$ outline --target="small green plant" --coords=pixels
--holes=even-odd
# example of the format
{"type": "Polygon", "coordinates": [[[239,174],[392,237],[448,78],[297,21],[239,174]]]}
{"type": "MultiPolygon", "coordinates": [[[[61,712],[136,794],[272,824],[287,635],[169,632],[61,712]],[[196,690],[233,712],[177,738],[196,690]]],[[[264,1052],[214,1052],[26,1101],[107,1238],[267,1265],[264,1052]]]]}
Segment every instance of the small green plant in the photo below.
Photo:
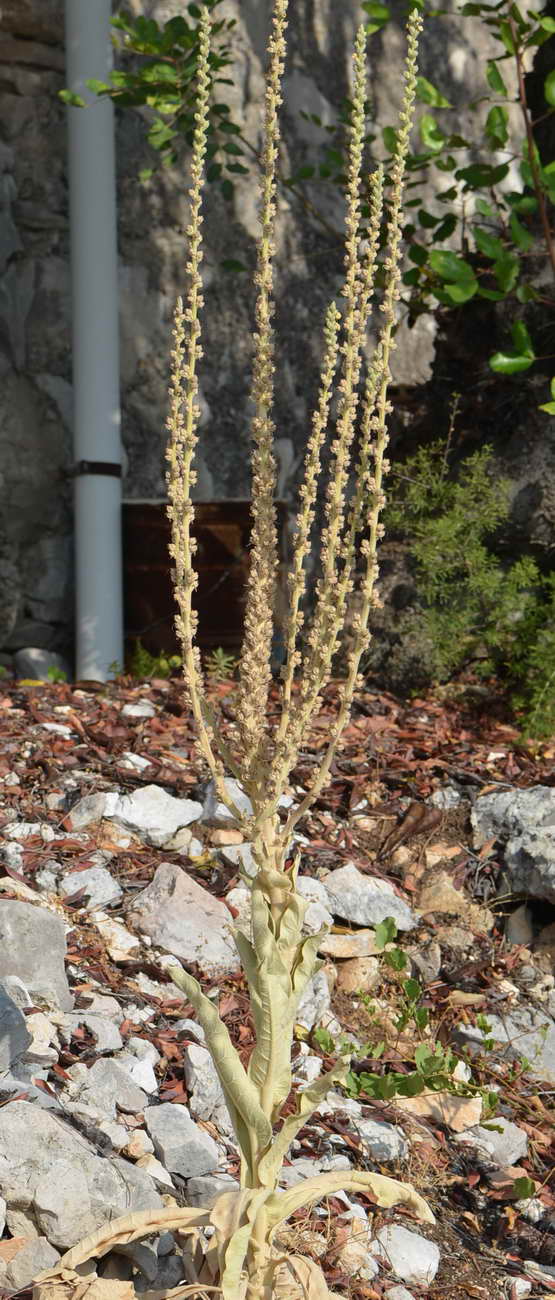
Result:
{"type": "Polygon", "coordinates": [[[67,672],[52,664],[47,671],[47,678],[50,683],[64,683],[68,681],[67,672]]]}
{"type": "Polygon", "coordinates": [[[152,655],[143,645],[138,637],[135,641],[134,649],[129,664],[129,670],[132,677],[140,679],[161,678],[169,678],[173,672],[181,667],[181,658],[177,655],[167,655],[163,653],[152,655]]]}
{"type": "Polygon", "coordinates": [[[555,727],[555,581],[552,576],[544,580],[534,559],[525,556],[507,567],[495,554],[491,542],[509,514],[509,483],[496,477],[491,449],[486,447],[466,458],[455,477],[449,468],[447,443],[437,441],[409,458],[397,474],[385,516],[387,529],[407,541],[413,560],[420,608],[401,620],[408,633],[418,623],[430,648],[430,659],[436,680],[444,681],[471,663],[482,676],[498,674],[511,691],[514,705],[523,713],[523,727],[533,736],[550,735],[555,727]]]}
{"type": "Polygon", "coordinates": [[[205,667],[208,678],[214,681],[227,681],[233,677],[238,663],[237,657],[227,651],[222,647],[217,647],[212,650],[205,660],[205,667]]]}

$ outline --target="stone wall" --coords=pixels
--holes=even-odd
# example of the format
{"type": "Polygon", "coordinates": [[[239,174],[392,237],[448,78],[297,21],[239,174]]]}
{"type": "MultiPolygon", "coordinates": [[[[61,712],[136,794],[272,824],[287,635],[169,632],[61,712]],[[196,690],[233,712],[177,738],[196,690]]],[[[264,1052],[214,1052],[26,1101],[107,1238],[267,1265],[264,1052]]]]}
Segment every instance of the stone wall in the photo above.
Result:
{"type": "MultiPolygon", "coordinates": [[[[63,7],[59,0],[2,0],[0,7],[0,206],[0,464],[2,503],[0,522],[0,649],[12,651],[26,644],[69,650],[71,642],[71,492],[66,472],[72,463],[67,171],[64,109],[56,94],[64,86],[63,7]]],[[[117,114],[123,438],[126,468],[123,493],[128,499],[164,496],[164,430],[169,336],[174,299],[183,286],[185,254],[182,232],[187,220],[186,178],[179,170],[158,172],[147,189],[138,185],[138,172],[151,161],[142,114],[127,109],[117,114]]],[[[203,446],[197,495],[206,501],[248,496],[248,376],[253,302],[251,277],[222,273],[220,261],[233,256],[252,267],[255,253],[256,195],[252,176],[239,179],[232,205],[211,189],[206,210],[205,359],[202,376],[203,446]]],[[[279,334],[277,400],[281,497],[292,499],[316,381],[320,324],[330,295],[339,290],[342,246],[291,197],[280,204],[277,281],[279,334]]],[[[315,129],[298,114],[300,109],[316,112],[327,122],[348,89],[350,51],[360,13],[358,0],[303,0],[292,4],[284,124],[284,158],[294,168],[312,155],[315,129]]],[[[442,88],[454,102],[453,125],[465,129],[463,105],[481,85],[483,62],[491,52],[484,28],[482,48],[454,16],[429,26],[423,42],[421,71],[433,81],[442,68],[442,88]]],[[[233,110],[255,145],[260,143],[260,109],[269,0],[226,0],[221,10],[238,16],[234,91],[228,88],[233,110]]],[[[371,41],[370,83],[381,121],[394,120],[400,92],[403,4],[395,0],[396,21],[371,41]]],[[[402,328],[394,376],[401,392],[433,382],[436,323],[424,316],[413,331],[402,328]]],[[[133,0],[131,8],[162,20],[182,10],[181,0],[133,0]]],[[[540,479],[555,448],[546,450],[544,423],[524,461],[540,479]]],[[[332,226],[340,220],[339,202],[330,191],[320,200],[332,226]]],[[[552,547],[555,531],[553,487],[544,537],[552,547]]]]}

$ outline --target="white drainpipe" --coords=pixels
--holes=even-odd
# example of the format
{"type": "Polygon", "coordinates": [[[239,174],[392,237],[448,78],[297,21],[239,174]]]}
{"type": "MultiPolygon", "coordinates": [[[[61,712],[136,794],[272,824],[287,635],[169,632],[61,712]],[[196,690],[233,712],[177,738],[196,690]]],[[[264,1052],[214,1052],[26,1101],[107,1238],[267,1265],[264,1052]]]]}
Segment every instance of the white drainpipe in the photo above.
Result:
{"type": "Polygon", "coordinates": [[[121,472],[116,198],[113,106],[107,98],[99,100],[84,87],[87,78],[109,81],[111,66],[110,26],[111,0],[65,0],[67,87],[82,96],[90,107],[68,107],[73,333],[75,532],[77,677],[106,681],[112,662],[123,663],[121,519],[121,472]]]}

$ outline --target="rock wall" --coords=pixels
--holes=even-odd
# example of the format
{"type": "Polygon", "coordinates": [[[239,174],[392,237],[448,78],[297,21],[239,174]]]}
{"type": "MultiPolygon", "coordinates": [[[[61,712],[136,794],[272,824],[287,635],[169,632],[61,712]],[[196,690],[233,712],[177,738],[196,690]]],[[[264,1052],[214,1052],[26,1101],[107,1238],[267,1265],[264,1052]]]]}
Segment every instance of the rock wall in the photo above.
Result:
{"type": "MultiPolygon", "coordinates": [[[[4,0],[0,7],[0,204],[0,464],[2,503],[0,522],[0,649],[11,652],[24,645],[69,650],[71,642],[71,491],[66,472],[72,463],[69,253],[65,111],[56,94],[64,85],[62,0],[4,0]]],[[[138,184],[138,171],[151,161],[142,114],[127,109],[117,114],[123,438],[126,468],[123,493],[128,499],[164,496],[164,430],[169,341],[173,303],[183,284],[185,253],[182,231],[187,222],[186,179],[181,170],[156,172],[148,189],[138,184]]],[[[204,500],[248,497],[248,377],[253,306],[252,279],[221,272],[221,259],[237,257],[249,267],[254,264],[257,199],[252,175],[239,179],[231,206],[213,189],[206,207],[205,360],[201,378],[204,440],[197,495],[204,500]]],[[[277,401],[281,498],[292,499],[317,376],[320,324],[330,295],[338,292],[342,266],[341,245],[291,197],[280,202],[277,282],[279,335],[277,401]]],[[[292,5],[284,119],[284,164],[296,167],[312,155],[315,128],[298,114],[301,108],[333,121],[334,108],[348,91],[350,53],[360,12],[358,0],[308,0],[292,5]]],[[[483,62],[491,51],[483,28],[482,47],[455,16],[427,27],[420,70],[433,81],[442,67],[442,88],[454,102],[453,123],[465,129],[463,105],[481,85],[483,62]]],[[[225,0],[221,12],[238,16],[234,89],[228,88],[234,113],[255,145],[260,142],[260,109],[269,0],[225,0]]],[[[394,120],[400,92],[403,6],[394,0],[395,21],[372,39],[370,54],[371,85],[380,121],[394,120]]],[[[414,330],[401,329],[394,376],[401,391],[433,381],[435,320],[424,316],[414,330]]],[[[534,451],[524,453],[524,471],[541,479],[555,446],[546,450],[544,422],[539,435],[533,430],[534,451]]],[[[161,20],[183,10],[181,0],[133,0],[130,8],[161,20]]],[[[339,223],[340,202],[330,192],[322,199],[329,222],[339,223]]],[[[555,533],[555,508],[552,486],[544,539],[552,546],[555,533]]],[[[401,438],[407,420],[400,419],[397,434],[401,438]]]]}

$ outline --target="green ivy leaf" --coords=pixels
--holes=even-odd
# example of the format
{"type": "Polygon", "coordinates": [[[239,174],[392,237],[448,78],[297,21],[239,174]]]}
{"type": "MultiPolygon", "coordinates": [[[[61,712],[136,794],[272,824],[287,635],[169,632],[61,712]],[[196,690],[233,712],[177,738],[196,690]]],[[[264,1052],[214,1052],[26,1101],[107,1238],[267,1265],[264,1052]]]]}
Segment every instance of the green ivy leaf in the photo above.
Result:
{"type": "Polygon", "coordinates": [[[500,289],[505,293],[510,292],[515,286],[518,280],[520,272],[520,268],[519,259],[514,255],[506,253],[494,263],[493,270],[500,289]]]}
{"type": "Polygon", "coordinates": [[[440,218],[428,212],[424,209],[420,209],[418,213],[418,220],[421,226],[426,229],[432,229],[439,224],[440,218]]]}
{"type": "Polygon", "coordinates": [[[535,359],[535,354],[531,338],[528,330],[524,322],[516,320],[511,327],[511,333],[515,347],[520,353],[535,359]]]}
{"type": "Polygon", "coordinates": [[[380,30],[390,19],[390,11],[387,6],[374,0],[367,0],[362,4],[362,8],[369,16],[371,21],[365,24],[365,31],[370,35],[380,30]]]}
{"type": "Polygon", "coordinates": [[[506,86],[498,66],[498,62],[490,59],[487,63],[487,73],[486,73],[488,84],[494,92],[507,96],[507,91],[506,86]]]}
{"type": "Polygon", "coordinates": [[[488,114],[484,130],[493,147],[503,147],[506,143],[508,139],[508,112],[506,108],[496,105],[491,108],[488,114]]]}
{"type": "Polygon", "coordinates": [[[515,1193],[519,1199],[529,1199],[534,1196],[536,1189],[535,1181],[532,1178],[525,1176],[516,1179],[513,1184],[513,1188],[515,1193]]]}
{"type": "Polygon", "coordinates": [[[86,107],[86,101],[78,94],[67,89],[64,89],[58,92],[58,98],[67,105],[82,108],[86,107]]]}
{"type": "MultiPolygon", "coordinates": [[[[549,402],[541,405],[538,409],[545,411],[550,414],[555,414],[555,400],[549,402]]],[[[550,388],[551,394],[553,399],[555,399],[555,381],[555,377],[551,379],[550,388]]]]}
{"type": "Polygon", "coordinates": [[[422,142],[426,150],[433,153],[440,152],[446,143],[446,137],[439,127],[434,118],[429,114],[424,114],[419,123],[419,129],[422,142]]]}
{"type": "Polygon", "coordinates": [[[503,44],[508,53],[512,55],[516,54],[516,48],[511,27],[508,21],[502,20],[497,26],[496,34],[503,44]]]}
{"type": "Polygon", "coordinates": [[[407,965],[407,959],[406,955],[401,949],[395,948],[384,953],[384,960],[389,967],[398,972],[405,969],[407,965]]]}
{"type": "Polygon", "coordinates": [[[512,236],[515,245],[524,251],[528,251],[532,246],[534,241],[533,237],[530,233],[522,224],[518,219],[515,212],[512,211],[509,224],[512,236]]]}
{"type": "Polygon", "coordinates": [[[555,107],[555,69],[552,69],[544,81],[544,95],[547,103],[555,107]]]}
{"type": "Polygon", "coordinates": [[[416,95],[417,99],[436,108],[448,108],[452,107],[451,103],[438,91],[436,87],[423,76],[417,76],[416,95]]]}
{"type": "Polygon", "coordinates": [[[441,279],[455,283],[469,283],[475,280],[474,272],[470,264],[453,252],[446,250],[433,250],[430,255],[429,261],[432,269],[441,279]]]}
{"type": "Polygon", "coordinates": [[[508,375],[520,373],[529,369],[532,364],[534,359],[528,355],[522,355],[511,352],[497,352],[489,358],[490,368],[496,373],[508,375]]]}
{"type": "Polygon", "coordinates": [[[375,944],[378,951],[382,951],[385,947],[387,943],[391,942],[397,937],[397,925],[392,917],[387,917],[375,926],[375,944]]]}
{"type": "Polygon", "coordinates": [[[470,187],[478,189],[486,189],[490,188],[506,177],[509,171],[509,165],[505,163],[494,166],[483,163],[475,163],[460,169],[455,174],[457,179],[464,180],[470,187]]]}
{"type": "Polygon", "coordinates": [[[504,255],[504,248],[500,239],[491,235],[488,231],[481,227],[476,226],[474,229],[474,237],[478,250],[486,256],[496,260],[504,255]]]}
{"type": "Polygon", "coordinates": [[[403,990],[407,998],[411,1001],[416,1001],[421,996],[422,990],[421,986],[418,980],[411,978],[403,982],[403,990]]]}
{"type": "Polygon", "coordinates": [[[426,247],[422,245],[414,243],[411,243],[408,250],[408,255],[411,261],[415,263],[419,268],[425,265],[428,259],[428,251],[426,247]]]}

